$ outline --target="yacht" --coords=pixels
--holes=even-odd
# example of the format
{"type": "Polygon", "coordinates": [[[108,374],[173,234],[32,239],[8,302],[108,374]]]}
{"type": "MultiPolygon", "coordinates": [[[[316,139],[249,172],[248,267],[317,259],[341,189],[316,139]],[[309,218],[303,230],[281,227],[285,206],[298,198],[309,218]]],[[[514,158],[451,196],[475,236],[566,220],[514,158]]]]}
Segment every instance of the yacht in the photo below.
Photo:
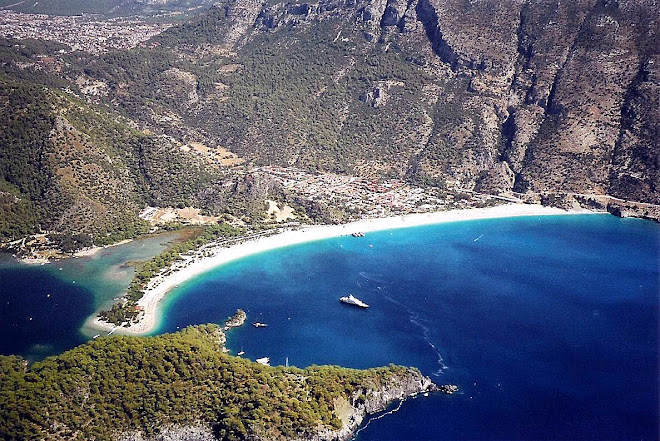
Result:
{"type": "Polygon", "coordinates": [[[350,294],[349,296],[345,296],[340,298],[340,302],[364,308],[368,308],[370,306],[367,304],[350,294]]]}
{"type": "Polygon", "coordinates": [[[271,365],[269,364],[270,360],[269,357],[265,357],[254,360],[256,361],[256,362],[263,365],[267,366],[271,365]]]}
{"type": "Polygon", "coordinates": [[[266,323],[256,322],[252,324],[254,325],[253,326],[257,328],[265,327],[269,326],[266,323]]]}

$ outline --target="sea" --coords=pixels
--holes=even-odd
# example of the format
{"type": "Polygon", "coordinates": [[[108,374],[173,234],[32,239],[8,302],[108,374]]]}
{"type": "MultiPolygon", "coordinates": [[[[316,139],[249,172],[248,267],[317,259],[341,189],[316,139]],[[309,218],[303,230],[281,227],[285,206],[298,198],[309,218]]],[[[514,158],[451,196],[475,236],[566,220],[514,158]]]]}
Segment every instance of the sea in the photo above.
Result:
{"type": "Polygon", "coordinates": [[[8,355],[13,354],[21,355],[30,361],[40,360],[47,356],[54,355],[79,345],[94,337],[99,331],[87,326],[87,320],[97,310],[108,307],[125,291],[134,275],[134,263],[145,261],[164,250],[170,242],[178,237],[177,232],[139,239],[125,244],[101,249],[96,254],[84,257],[56,260],[44,265],[19,263],[9,254],[0,254],[0,354],[8,355]]]}
{"type": "MultiPolygon", "coordinates": [[[[235,354],[242,350],[249,359],[269,357],[273,365],[305,366],[327,364],[364,368],[392,363],[416,367],[438,384],[456,384],[460,391],[452,396],[435,393],[393,404],[389,409],[366,420],[354,440],[659,440],[660,225],[649,221],[591,214],[477,220],[368,233],[363,238],[339,237],[265,252],[218,267],[178,286],[164,301],[157,333],[172,332],[194,323],[221,323],[240,307],[248,313],[248,325],[229,332],[227,347],[235,354]],[[353,294],[371,306],[365,310],[340,303],[338,297],[353,294]],[[259,329],[250,324],[257,321],[269,325],[259,329]]],[[[79,273],[74,288],[67,271],[51,266],[20,268],[0,264],[1,299],[10,298],[12,306],[0,310],[0,331],[16,337],[15,343],[2,339],[1,351],[35,357],[35,345],[49,345],[48,353],[59,352],[89,337],[78,328],[93,308],[114,294],[93,294],[98,287],[83,281],[84,273],[79,273]],[[58,293],[62,311],[54,315],[43,295],[58,293]],[[43,331],[16,331],[11,322],[22,328],[38,325],[43,331]]]]}

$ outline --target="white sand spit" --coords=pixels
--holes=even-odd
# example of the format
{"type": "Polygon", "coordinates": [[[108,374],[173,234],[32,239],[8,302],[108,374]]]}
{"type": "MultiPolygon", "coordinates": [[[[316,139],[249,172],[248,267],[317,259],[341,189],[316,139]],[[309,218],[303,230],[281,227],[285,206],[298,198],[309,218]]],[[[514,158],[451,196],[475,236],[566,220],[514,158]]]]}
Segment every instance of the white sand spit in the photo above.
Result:
{"type": "MultiPolygon", "coordinates": [[[[145,334],[154,330],[158,320],[158,306],[168,291],[187,280],[211,269],[235,260],[258,253],[282,247],[351,234],[355,232],[369,232],[442,223],[491,218],[594,213],[586,210],[566,210],[537,205],[517,204],[509,204],[486,208],[453,210],[428,213],[410,214],[396,217],[369,219],[341,225],[308,226],[295,230],[290,230],[277,234],[246,241],[230,247],[206,246],[205,251],[210,257],[200,257],[175,264],[178,270],[169,272],[167,276],[158,276],[150,281],[143,297],[137,302],[144,309],[141,319],[127,328],[120,328],[115,331],[124,334],[145,334]]],[[[93,319],[92,326],[103,329],[112,329],[116,326],[93,319]]]]}

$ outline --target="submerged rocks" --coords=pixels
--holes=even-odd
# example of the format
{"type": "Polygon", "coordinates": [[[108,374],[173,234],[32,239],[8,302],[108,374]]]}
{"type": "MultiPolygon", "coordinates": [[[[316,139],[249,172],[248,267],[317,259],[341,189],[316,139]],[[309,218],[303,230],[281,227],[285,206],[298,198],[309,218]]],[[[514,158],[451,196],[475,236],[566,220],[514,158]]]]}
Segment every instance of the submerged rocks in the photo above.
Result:
{"type": "Polygon", "coordinates": [[[449,395],[456,393],[459,389],[457,385],[450,384],[446,384],[444,385],[436,386],[435,390],[449,395]]]}

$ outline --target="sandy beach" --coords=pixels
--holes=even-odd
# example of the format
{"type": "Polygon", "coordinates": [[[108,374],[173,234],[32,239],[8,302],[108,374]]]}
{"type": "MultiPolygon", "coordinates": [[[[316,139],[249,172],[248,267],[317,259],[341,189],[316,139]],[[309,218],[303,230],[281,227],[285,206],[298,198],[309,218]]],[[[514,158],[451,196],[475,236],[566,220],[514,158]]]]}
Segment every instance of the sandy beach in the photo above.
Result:
{"type": "Polygon", "coordinates": [[[337,225],[307,226],[273,235],[245,241],[229,247],[209,245],[204,247],[204,253],[207,257],[191,257],[176,263],[168,275],[156,277],[150,281],[142,298],[138,301],[138,305],[145,308],[140,320],[129,327],[119,328],[94,318],[90,324],[99,329],[116,331],[123,334],[145,334],[154,330],[158,321],[158,305],[169,291],[185,281],[213,268],[244,257],[273,249],[360,232],[366,233],[385,230],[459,221],[494,218],[594,213],[586,210],[566,210],[538,205],[508,204],[486,208],[456,210],[428,213],[412,214],[394,217],[363,220],[347,224],[337,225]]]}
{"type": "Polygon", "coordinates": [[[96,246],[83,249],[78,251],[73,254],[73,257],[85,257],[92,256],[99,252],[99,251],[107,248],[129,243],[134,239],[126,239],[121,241],[120,241],[110,245],[100,246],[96,246]]]}

